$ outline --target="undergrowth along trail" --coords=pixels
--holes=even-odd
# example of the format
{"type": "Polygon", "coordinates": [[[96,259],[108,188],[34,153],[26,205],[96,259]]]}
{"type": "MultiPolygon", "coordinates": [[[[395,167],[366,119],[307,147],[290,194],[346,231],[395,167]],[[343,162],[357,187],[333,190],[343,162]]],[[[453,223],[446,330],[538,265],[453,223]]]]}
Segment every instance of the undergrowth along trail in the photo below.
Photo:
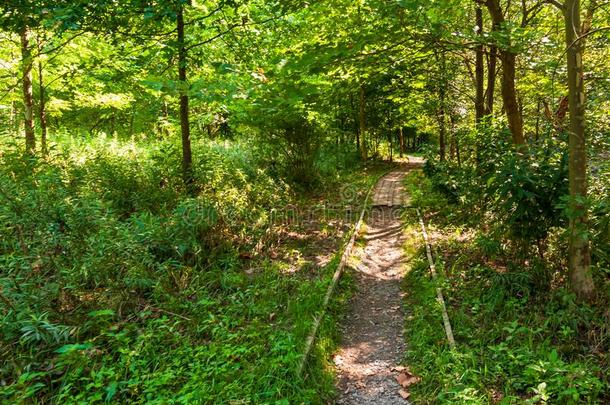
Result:
{"type": "Polygon", "coordinates": [[[427,225],[434,248],[439,280],[430,277],[425,245],[419,236],[421,229],[414,211],[405,211],[406,250],[412,258],[403,283],[404,303],[407,310],[406,340],[408,349],[404,360],[423,380],[412,387],[412,399],[418,403],[535,404],[555,403],[566,404],[588,403],[601,404],[608,402],[608,363],[606,351],[600,350],[604,343],[604,317],[599,308],[578,302],[573,294],[563,286],[541,291],[534,283],[535,269],[517,267],[518,259],[507,255],[490,238],[468,224],[468,210],[447,201],[433,186],[432,182],[419,171],[407,175],[405,184],[413,199],[413,204],[425,209],[427,225]],[[438,288],[443,288],[457,346],[452,350],[447,343],[436,293],[438,288]],[[585,328],[595,333],[582,336],[579,331],[585,328]]]}
{"type": "Polygon", "coordinates": [[[194,198],[183,191],[179,172],[168,169],[180,166],[170,144],[162,141],[145,147],[115,140],[106,144],[95,140],[61,144],[35,171],[36,162],[23,161],[20,151],[5,146],[0,167],[2,193],[13,197],[0,207],[0,219],[3,225],[1,295],[8,304],[2,308],[0,403],[36,401],[55,403],[103,402],[164,403],[170,400],[185,403],[213,403],[246,400],[257,404],[282,400],[317,403],[333,394],[333,378],[324,365],[336,338],[334,319],[348,289],[342,288],[321,326],[319,341],[306,374],[301,379],[295,374],[313,314],[317,313],[340,257],[336,255],[352,224],[342,210],[322,210],[322,205],[346,207],[359,202],[386,164],[370,165],[367,171],[345,170],[319,184],[315,192],[297,191],[256,168],[256,158],[242,144],[200,142],[193,145],[199,155],[213,157],[216,164],[196,166],[194,174],[205,187],[194,198]],[[335,190],[350,184],[349,202],[335,190]]]}

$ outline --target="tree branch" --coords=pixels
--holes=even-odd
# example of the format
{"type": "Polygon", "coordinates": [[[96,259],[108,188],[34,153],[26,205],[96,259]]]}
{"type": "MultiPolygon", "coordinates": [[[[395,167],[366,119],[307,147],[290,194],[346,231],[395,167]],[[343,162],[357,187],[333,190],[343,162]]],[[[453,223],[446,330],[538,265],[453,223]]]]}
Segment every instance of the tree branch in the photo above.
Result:
{"type": "Polygon", "coordinates": [[[563,11],[565,7],[564,4],[563,4],[556,0],[544,0],[545,3],[553,5],[558,8],[558,9],[563,11]]]}

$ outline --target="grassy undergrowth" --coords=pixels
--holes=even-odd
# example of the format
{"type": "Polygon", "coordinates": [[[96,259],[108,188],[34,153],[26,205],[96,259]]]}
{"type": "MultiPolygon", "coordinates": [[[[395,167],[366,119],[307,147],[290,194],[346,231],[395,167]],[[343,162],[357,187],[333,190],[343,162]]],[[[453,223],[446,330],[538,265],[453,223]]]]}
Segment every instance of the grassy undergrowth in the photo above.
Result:
{"type": "Polygon", "coordinates": [[[565,286],[563,270],[550,272],[546,263],[535,258],[517,262],[503,251],[495,240],[469,227],[467,214],[448,203],[445,197],[434,190],[429,180],[420,173],[412,173],[406,181],[414,203],[425,211],[440,276],[439,283],[444,293],[458,348],[452,351],[447,346],[435,289],[437,285],[431,279],[416,216],[412,211],[406,214],[407,230],[412,236],[406,248],[412,256],[411,269],[404,281],[408,318],[406,322],[406,337],[409,349],[405,361],[423,380],[411,388],[413,403],[530,404],[600,404],[610,402],[609,314],[606,306],[580,304],[565,286]]]}
{"type": "Polygon", "coordinates": [[[351,203],[359,201],[385,165],[372,165],[367,172],[353,167],[322,179],[317,194],[297,190],[272,175],[245,144],[202,142],[195,144],[197,195],[189,195],[181,186],[179,148],[169,141],[125,142],[112,139],[78,141],[60,138],[48,159],[28,161],[12,146],[4,144],[0,162],[0,300],[0,403],[323,403],[333,394],[333,376],[326,361],[335,341],[334,323],[349,292],[349,280],[343,281],[338,296],[324,321],[315,350],[303,378],[296,377],[296,369],[307,334],[339,259],[336,253],[348,234],[349,221],[308,207],[325,203],[345,203],[337,190],[350,183],[351,203]],[[287,205],[298,217],[296,221],[286,221],[287,205]],[[315,264],[316,253],[329,256],[322,265],[315,264]]]}

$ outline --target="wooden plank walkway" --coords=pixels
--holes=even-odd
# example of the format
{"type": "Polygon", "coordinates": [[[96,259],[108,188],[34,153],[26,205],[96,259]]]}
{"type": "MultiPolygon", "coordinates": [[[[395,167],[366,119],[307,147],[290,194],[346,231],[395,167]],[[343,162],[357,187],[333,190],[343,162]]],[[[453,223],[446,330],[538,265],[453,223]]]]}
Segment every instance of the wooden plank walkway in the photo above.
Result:
{"type": "Polygon", "coordinates": [[[383,206],[390,207],[406,207],[410,206],[410,200],[403,186],[402,181],[406,171],[421,168],[424,159],[417,157],[410,157],[408,163],[402,165],[400,170],[389,173],[380,180],[375,188],[372,203],[373,207],[379,207],[383,206]]]}
{"type": "Polygon", "coordinates": [[[404,176],[404,172],[392,172],[384,177],[377,185],[374,194],[372,206],[402,207],[407,203],[402,182],[404,176]]]}

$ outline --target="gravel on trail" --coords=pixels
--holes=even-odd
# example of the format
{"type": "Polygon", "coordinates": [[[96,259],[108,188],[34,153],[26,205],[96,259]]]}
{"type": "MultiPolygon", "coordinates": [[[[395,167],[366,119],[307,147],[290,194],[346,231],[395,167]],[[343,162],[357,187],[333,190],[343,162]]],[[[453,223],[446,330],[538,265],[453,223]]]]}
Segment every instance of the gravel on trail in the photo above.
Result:
{"type": "Polygon", "coordinates": [[[354,251],[351,269],[355,274],[357,290],[350,303],[351,308],[342,328],[342,344],[334,359],[338,377],[338,393],[337,404],[354,405],[369,404],[384,405],[409,403],[399,393],[402,388],[396,379],[401,369],[399,365],[404,356],[405,346],[403,335],[403,324],[404,316],[400,283],[404,273],[403,245],[405,241],[401,220],[401,211],[407,200],[402,185],[402,180],[408,169],[419,166],[420,162],[415,162],[397,171],[392,172],[382,178],[376,186],[373,199],[373,206],[367,217],[364,239],[365,245],[354,251]]]}

